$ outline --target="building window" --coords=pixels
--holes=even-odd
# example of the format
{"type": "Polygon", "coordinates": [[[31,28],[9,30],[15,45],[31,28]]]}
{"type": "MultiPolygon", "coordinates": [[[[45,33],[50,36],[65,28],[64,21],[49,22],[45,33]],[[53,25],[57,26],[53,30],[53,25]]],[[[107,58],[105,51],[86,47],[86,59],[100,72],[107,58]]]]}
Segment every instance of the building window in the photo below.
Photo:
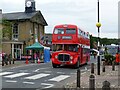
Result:
{"type": "Polygon", "coordinates": [[[13,25],[13,31],[12,29],[13,33],[12,36],[13,34],[13,40],[18,40],[19,33],[18,28],[18,24],[16,23],[14,24],[13,25]]]}
{"type": "Polygon", "coordinates": [[[14,44],[14,58],[20,59],[21,57],[21,51],[22,45],[20,44],[14,44]]]}

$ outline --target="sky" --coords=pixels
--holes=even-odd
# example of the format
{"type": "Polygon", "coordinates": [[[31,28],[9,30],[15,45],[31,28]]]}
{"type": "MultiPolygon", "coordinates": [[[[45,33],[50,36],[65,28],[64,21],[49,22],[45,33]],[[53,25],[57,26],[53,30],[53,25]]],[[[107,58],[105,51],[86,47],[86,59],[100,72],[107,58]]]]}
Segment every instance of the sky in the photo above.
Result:
{"type": "MultiPolygon", "coordinates": [[[[48,24],[49,25],[45,27],[45,33],[52,33],[53,31],[54,26],[60,24],[74,24],[81,28],[83,30],[87,32],[88,32],[94,36],[98,37],[98,30],[96,26],[97,20],[98,20],[97,15],[97,0],[35,0],[36,4],[36,10],[40,10],[42,13],[44,17],[48,24]]],[[[103,38],[118,38],[118,3],[120,0],[99,0],[100,8],[100,21],[101,25],[100,30],[100,37],[103,38]]],[[[1,8],[3,13],[19,12],[23,12],[25,9],[25,0],[0,0],[0,8],[1,8]]]]}

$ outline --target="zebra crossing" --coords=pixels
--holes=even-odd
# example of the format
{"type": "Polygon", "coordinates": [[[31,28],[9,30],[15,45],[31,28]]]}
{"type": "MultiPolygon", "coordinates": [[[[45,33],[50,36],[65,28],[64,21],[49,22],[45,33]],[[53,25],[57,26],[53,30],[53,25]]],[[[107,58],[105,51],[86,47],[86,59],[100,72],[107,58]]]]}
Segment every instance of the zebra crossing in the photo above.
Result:
{"type": "Polygon", "coordinates": [[[51,74],[47,74],[42,73],[28,77],[24,78],[26,79],[30,79],[34,80],[39,79],[43,77],[49,76],[51,74]]]}
{"type": "Polygon", "coordinates": [[[59,82],[71,76],[65,75],[60,75],[51,79],[48,80],[51,81],[55,81],[59,82]]]}
{"type": "Polygon", "coordinates": [[[3,77],[10,78],[14,78],[26,75],[30,74],[28,73],[19,73],[15,74],[6,76],[3,77]]]}
{"type": "MultiPolygon", "coordinates": [[[[0,72],[0,76],[1,76],[6,79],[11,79],[14,80],[14,79],[22,77],[22,81],[23,79],[26,80],[31,80],[35,81],[36,80],[40,80],[41,78],[50,77],[52,78],[47,78],[48,80],[46,81],[51,81],[58,82],[62,81],[68,78],[70,78],[70,75],[66,75],[61,73],[62,74],[56,74],[58,75],[53,77],[52,74],[48,73],[44,73],[40,72],[42,73],[37,73],[33,75],[34,74],[24,72],[20,72],[16,73],[12,72],[0,72]]],[[[7,82],[17,82],[15,81],[9,81],[7,80],[7,82]]],[[[23,82],[25,83],[29,83],[30,82],[23,82]]],[[[32,85],[33,83],[34,82],[31,83],[32,85]]]]}

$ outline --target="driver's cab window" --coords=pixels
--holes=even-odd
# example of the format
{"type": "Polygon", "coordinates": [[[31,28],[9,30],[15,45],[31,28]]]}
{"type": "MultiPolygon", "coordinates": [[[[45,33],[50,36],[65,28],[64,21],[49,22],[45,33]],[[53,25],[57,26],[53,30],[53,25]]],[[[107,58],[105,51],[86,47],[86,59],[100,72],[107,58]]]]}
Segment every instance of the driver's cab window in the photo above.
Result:
{"type": "Polygon", "coordinates": [[[77,52],[78,50],[77,45],[65,45],[64,47],[66,51],[68,51],[77,52]]]}

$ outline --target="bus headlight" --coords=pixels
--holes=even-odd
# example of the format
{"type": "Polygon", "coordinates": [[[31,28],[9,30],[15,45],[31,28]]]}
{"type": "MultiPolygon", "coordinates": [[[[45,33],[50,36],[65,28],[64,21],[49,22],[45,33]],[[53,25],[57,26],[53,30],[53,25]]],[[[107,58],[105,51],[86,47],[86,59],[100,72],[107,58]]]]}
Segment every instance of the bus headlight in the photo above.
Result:
{"type": "Polygon", "coordinates": [[[73,56],[70,56],[71,61],[73,58],[73,56]]]}
{"type": "Polygon", "coordinates": [[[70,61],[70,65],[71,64],[74,62],[70,61]]]}
{"type": "Polygon", "coordinates": [[[55,55],[55,59],[59,58],[57,57],[59,56],[55,55]]]}

